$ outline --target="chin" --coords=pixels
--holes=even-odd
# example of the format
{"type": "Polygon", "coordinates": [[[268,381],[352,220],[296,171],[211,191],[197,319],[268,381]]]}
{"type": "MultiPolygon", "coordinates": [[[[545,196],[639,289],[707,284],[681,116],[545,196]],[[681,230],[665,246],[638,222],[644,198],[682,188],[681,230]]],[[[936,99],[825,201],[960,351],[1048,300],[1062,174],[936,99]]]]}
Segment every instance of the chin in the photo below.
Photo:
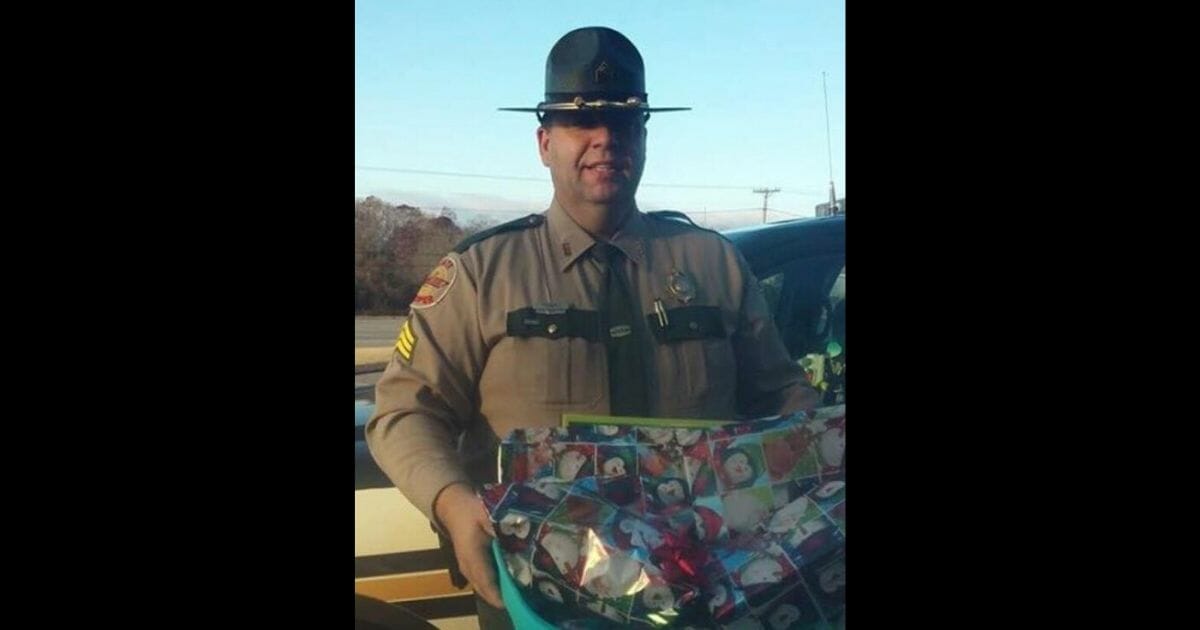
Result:
{"type": "Polygon", "coordinates": [[[588,199],[591,203],[603,205],[618,205],[630,201],[634,196],[620,189],[609,192],[601,193],[589,196],[588,199]]]}

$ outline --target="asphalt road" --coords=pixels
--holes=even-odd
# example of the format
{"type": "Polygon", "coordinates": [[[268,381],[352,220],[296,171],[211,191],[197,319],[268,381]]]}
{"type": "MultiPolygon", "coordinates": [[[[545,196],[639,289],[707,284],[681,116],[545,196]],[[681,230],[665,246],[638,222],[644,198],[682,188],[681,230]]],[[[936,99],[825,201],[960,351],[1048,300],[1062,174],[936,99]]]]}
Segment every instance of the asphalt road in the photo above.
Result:
{"type": "Polygon", "coordinates": [[[370,347],[390,347],[395,343],[399,329],[404,320],[404,317],[355,317],[355,348],[370,347]]]}

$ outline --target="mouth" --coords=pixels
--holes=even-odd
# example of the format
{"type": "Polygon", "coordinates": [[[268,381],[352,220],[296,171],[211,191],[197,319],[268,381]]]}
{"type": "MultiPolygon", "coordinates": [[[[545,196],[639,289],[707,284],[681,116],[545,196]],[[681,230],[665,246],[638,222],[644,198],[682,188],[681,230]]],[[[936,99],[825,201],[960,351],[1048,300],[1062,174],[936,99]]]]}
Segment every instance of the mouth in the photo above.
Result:
{"type": "Polygon", "coordinates": [[[606,161],[599,161],[584,165],[583,170],[592,172],[602,175],[610,175],[622,172],[628,168],[627,161],[621,160],[608,160],[606,161]]]}

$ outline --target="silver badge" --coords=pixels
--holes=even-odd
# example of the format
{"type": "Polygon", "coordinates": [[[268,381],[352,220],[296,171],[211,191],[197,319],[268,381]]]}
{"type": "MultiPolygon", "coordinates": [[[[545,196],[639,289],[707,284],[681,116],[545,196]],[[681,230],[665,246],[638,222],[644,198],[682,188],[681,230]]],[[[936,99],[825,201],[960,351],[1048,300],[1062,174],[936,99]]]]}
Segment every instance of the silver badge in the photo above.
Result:
{"type": "Polygon", "coordinates": [[[692,279],[683,271],[673,270],[668,277],[667,289],[674,297],[685,305],[695,298],[696,294],[696,286],[692,279]]]}

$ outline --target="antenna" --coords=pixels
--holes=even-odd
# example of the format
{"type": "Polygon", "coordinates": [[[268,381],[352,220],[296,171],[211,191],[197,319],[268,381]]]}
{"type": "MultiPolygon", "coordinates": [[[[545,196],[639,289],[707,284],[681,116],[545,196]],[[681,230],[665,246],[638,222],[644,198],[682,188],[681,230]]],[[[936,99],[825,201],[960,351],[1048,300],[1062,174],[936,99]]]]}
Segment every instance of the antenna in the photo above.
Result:
{"type": "Polygon", "coordinates": [[[831,144],[831,137],[828,107],[828,100],[826,82],[826,74],[823,70],[822,77],[827,134],[827,146],[829,166],[830,202],[830,214],[837,214],[838,210],[833,178],[833,170],[831,144]]]}

